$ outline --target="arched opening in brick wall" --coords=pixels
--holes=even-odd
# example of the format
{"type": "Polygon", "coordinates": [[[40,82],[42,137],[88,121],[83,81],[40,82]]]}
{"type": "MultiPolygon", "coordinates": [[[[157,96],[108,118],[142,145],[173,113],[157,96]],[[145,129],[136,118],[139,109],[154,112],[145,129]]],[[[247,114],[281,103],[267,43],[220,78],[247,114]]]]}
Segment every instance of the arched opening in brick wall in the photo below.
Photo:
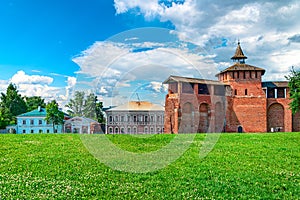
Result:
{"type": "Polygon", "coordinates": [[[272,131],[276,132],[281,131],[279,132],[284,131],[284,108],[281,104],[277,103],[273,103],[268,109],[268,132],[272,132],[272,131]]]}
{"type": "Polygon", "coordinates": [[[179,132],[182,133],[192,133],[194,132],[193,127],[195,126],[194,121],[194,112],[193,105],[190,103],[188,102],[184,104],[182,108],[182,113],[180,122],[179,127],[179,132]]]}
{"type": "Polygon", "coordinates": [[[199,112],[199,121],[198,132],[202,133],[206,133],[208,131],[210,119],[210,109],[208,104],[206,103],[202,103],[201,105],[200,103],[199,112]]]}
{"type": "Polygon", "coordinates": [[[217,102],[215,105],[215,132],[223,132],[224,124],[225,115],[225,111],[223,106],[221,102],[217,102]]]}
{"type": "Polygon", "coordinates": [[[293,119],[292,124],[292,131],[295,132],[300,132],[300,113],[299,111],[293,115],[292,118],[293,119]]]}

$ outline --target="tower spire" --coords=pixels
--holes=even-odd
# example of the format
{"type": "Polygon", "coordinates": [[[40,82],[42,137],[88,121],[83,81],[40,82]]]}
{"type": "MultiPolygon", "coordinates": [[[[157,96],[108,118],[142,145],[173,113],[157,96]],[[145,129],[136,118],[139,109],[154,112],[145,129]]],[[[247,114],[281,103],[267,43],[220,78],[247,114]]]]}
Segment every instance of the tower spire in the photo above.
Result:
{"type": "Polygon", "coordinates": [[[245,63],[245,59],[247,59],[247,58],[244,54],[240,45],[240,41],[238,39],[238,44],[236,49],[235,54],[231,59],[234,61],[236,61],[240,63],[245,63]]]}

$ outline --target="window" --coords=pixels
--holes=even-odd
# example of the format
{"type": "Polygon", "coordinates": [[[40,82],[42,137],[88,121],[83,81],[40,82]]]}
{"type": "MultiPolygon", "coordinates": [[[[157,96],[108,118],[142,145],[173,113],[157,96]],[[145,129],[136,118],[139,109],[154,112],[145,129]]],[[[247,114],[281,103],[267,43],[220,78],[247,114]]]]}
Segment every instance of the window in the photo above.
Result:
{"type": "Polygon", "coordinates": [[[275,88],[268,88],[267,91],[267,98],[275,98],[275,88]]]}
{"type": "Polygon", "coordinates": [[[124,116],[121,116],[121,122],[124,122],[124,116]]]}
{"type": "Polygon", "coordinates": [[[129,126],[127,129],[128,134],[129,133],[131,133],[131,128],[129,126]]]}
{"type": "Polygon", "coordinates": [[[154,116],[152,114],[150,117],[150,121],[153,122],[154,122],[154,116]]]}
{"type": "Polygon", "coordinates": [[[130,122],[130,116],[128,114],[127,118],[127,122],[130,122]]]}
{"type": "Polygon", "coordinates": [[[161,129],[159,128],[157,128],[157,133],[161,133],[161,129]]]}
{"type": "Polygon", "coordinates": [[[277,98],[285,98],[285,92],[284,88],[277,88],[277,98]]]}
{"type": "Polygon", "coordinates": [[[42,125],[42,120],[39,120],[39,125],[42,125]]]}
{"type": "Polygon", "coordinates": [[[43,129],[42,131],[40,128],[39,133],[43,133],[43,129]]]}
{"type": "Polygon", "coordinates": [[[26,120],[23,120],[22,123],[24,125],[26,125],[26,120]]]}
{"type": "Polygon", "coordinates": [[[133,121],[136,122],[137,122],[137,116],[132,117],[134,118],[133,121]]]}
{"type": "Polygon", "coordinates": [[[34,120],[31,119],[30,121],[30,125],[34,125],[34,120]]]}
{"type": "Polygon", "coordinates": [[[24,133],[26,133],[26,130],[21,131],[24,133]]]}
{"type": "Polygon", "coordinates": [[[47,129],[47,133],[50,133],[49,129],[47,129]]]}
{"type": "Polygon", "coordinates": [[[144,127],[144,133],[148,133],[148,127],[144,127]]]}
{"type": "Polygon", "coordinates": [[[245,95],[248,95],[248,92],[246,88],[245,91],[245,95]]]}
{"type": "Polygon", "coordinates": [[[234,89],[234,95],[237,95],[237,89],[234,89]]]}
{"type": "Polygon", "coordinates": [[[169,86],[170,91],[171,89],[171,93],[178,93],[178,83],[170,83],[169,86]]]}
{"type": "Polygon", "coordinates": [[[109,122],[113,122],[113,117],[111,116],[109,116],[109,122]]]}
{"type": "Polygon", "coordinates": [[[133,133],[136,134],[137,132],[137,128],[135,126],[133,129],[133,133]]]}
{"type": "Polygon", "coordinates": [[[152,126],[150,129],[150,133],[154,133],[154,128],[152,126]]]}
{"type": "Polygon", "coordinates": [[[146,114],[145,118],[145,122],[148,122],[148,116],[146,114]]]}
{"type": "Polygon", "coordinates": [[[160,116],[157,116],[157,122],[160,122],[161,120],[160,116]]]}
{"type": "Polygon", "coordinates": [[[113,128],[111,126],[109,129],[109,133],[113,133],[113,128]]]}
{"type": "Polygon", "coordinates": [[[118,127],[115,127],[115,133],[119,133],[119,131],[118,127]]]}
{"type": "Polygon", "coordinates": [[[125,131],[124,127],[121,127],[121,133],[124,134],[125,132],[125,131]]]}
{"type": "Polygon", "coordinates": [[[185,93],[193,94],[194,92],[194,84],[192,83],[182,83],[182,92],[185,93]]]}
{"type": "Polygon", "coordinates": [[[210,95],[209,94],[208,86],[205,84],[199,84],[198,89],[198,94],[210,95]]]}
{"type": "Polygon", "coordinates": [[[224,86],[216,85],[214,89],[214,95],[220,96],[224,96],[225,94],[225,87],[224,86]]]}
{"type": "Polygon", "coordinates": [[[34,130],[31,130],[31,133],[34,133],[34,130]]]}
{"type": "Polygon", "coordinates": [[[115,116],[115,121],[118,122],[118,116],[115,116]]]}

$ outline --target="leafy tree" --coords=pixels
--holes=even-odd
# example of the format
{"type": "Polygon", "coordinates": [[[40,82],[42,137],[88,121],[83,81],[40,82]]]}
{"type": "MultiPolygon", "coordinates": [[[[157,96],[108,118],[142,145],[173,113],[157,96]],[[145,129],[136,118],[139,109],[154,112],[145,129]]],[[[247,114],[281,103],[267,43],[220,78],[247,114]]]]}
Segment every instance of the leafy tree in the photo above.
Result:
{"type": "Polygon", "coordinates": [[[64,113],[63,112],[59,110],[57,102],[54,100],[52,101],[46,105],[46,116],[45,120],[49,123],[52,123],[53,127],[53,131],[56,132],[58,131],[56,130],[55,129],[55,125],[63,124],[64,117],[64,113]]]}
{"type": "Polygon", "coordinates": [[[6,94],[2,93],[0,98],[1,100],[1,107],[3,107],[7,108],[9,113],[10,119],[8,120],[13,121],[16,123],[16,116],[26,112],[27,111],[27,107],[26,102],[25,102],[23,97],[19,94],[17,88],[14,84],[10,83],[6,91],[6,94]]]}
{"type": "Polygon", "coordinates": [[[96,105],[97,97],[94,93],[90,93],[89,96],[88,94],[84,101],[84,108],[83,110],[84,112],[83,116],[88,117],[86,118],[96,119],[96,105]]]}
{"type": "Polygon", "coordinates": [[[76,91],[74,96],[75,96],[73,100],[72,98],[66,106],[69,109],[68,112],[71,116],[83,116],[85,117],[94,119],[101,123],[104,122],[104,118],[102,110],[103,107],[102,102],[99,102],[96,95],[93,93],[87,94],[86,96],[84,91],[76,91]]]}
{"type": "Polygon", "coordinates": [[[105,120],[103,112],[103,103],[101,102],[96,101],[96,117],[98,122],[101,123],[105,123],[105,120]]]}
{"type": "Polygon", "coordinates": [[[14,122],[11,122],[12,117],[8,109],[8,108],[1,106],[0,107],[0,129],[2,129],[6,128],[6,126],[12,123],[14,122]]]}
{"type": "Polygon", "coordinates": [[[25,101],[27,105],[27,110],[28,112],[36,109],[40,106],[44,108],[46,107],[46,103],[44,102],[44,98],[43,100],[40,96],[33,96],[31,97],[25,97],[25,101]]]}
{"type": "Polygon", "coordinates": [[[77,91],[76,90],[74,99],[71,99],[67,105],[65,106],[70,109],[67,111],[69,115],[74,116],[83,116],[84,110],[84,102],[85,94],[84,92],[77,91]]]}
{"type": "Polygon", "coordinates": [[[290,97],[292,101],[291,101],[290,105],[290,109],[291,109],[293,114],[295,114],[298,110],[299,112],[300,106],[300,71],[295,71],[294,67],[293,66],[290,72],[290,75],[284,77],[289,81],[288,85],[290,89],[290,97]]]}

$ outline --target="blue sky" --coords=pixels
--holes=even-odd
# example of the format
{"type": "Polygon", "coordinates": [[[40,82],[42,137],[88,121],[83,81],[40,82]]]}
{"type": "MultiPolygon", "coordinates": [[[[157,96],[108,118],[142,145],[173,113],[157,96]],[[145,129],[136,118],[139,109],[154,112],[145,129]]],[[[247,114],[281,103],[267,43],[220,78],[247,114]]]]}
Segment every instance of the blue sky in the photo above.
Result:
{"type": "Polygon", "coordinates": [[[247,63],[267,69],[264,80],[284,80],[284,75],[288,74],[292,66],[299,67],[300,39],[300,2],[295,0],[279,1],[235,1],[205,0],[201,1],[191,0],[88,0],[84,1],[80,0],[1,0],[0,8],[0,91],[4,91],[10,82],[15,83],[23,95],[29,96],[36,95],[41,96],[47,100],[56,99],[63,105],[71,96],[75,88],[85,88],[98,94],[100,99],[104,101],[106,105],[119,104],[133,98],[133,94],[137,92],[141,94],[143,100],[157,100],[157,103],[163,103],[166,88],[160,84],[171,74],[186,76],[192,76],[213,79],[214,74],[232,64],[229,58],[234,54],[238,38],[248,59],[247,63]],[[196,69],[199,73],[192,73],[196,69]]]}

